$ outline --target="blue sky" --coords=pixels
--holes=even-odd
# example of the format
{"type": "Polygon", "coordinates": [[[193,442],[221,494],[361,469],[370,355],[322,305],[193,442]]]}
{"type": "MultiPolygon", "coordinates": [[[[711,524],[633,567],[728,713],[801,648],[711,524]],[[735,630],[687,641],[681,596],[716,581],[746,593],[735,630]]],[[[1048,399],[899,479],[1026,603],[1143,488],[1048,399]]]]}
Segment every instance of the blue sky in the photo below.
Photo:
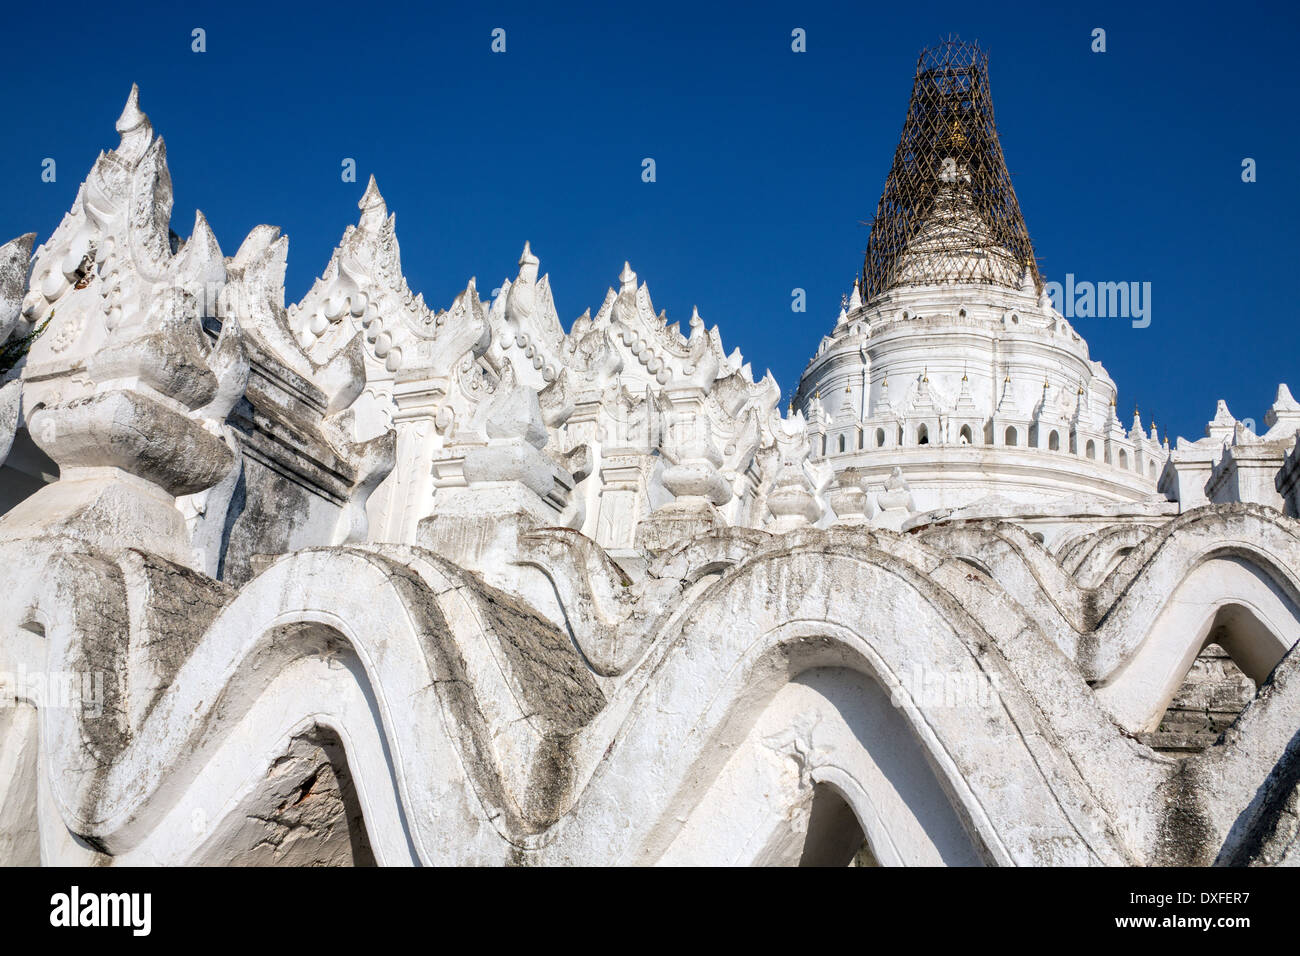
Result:
{"type": "Polygon", "coordinates": [[[228,255],[259,222],[278,224],[291,238],[287,297],[301,298],[351,221],[368,174],[374,173],[397,222],[408,280],[434,307],[446,307],[472,274],[486,291],[513,274],[525,238],[549,272],[563,322],[596,307],[628,258],[671,321],[688,318],[692,305],[761,371],[770,367],[788,396],[855,276],[904,116],[918,50],[953,32],[986,47],[1002,144],[1046,279],[1152,282],[1151,326],[1136,330],[1123,318],[1074,321],[1118,384],[1125,425],[1136,404],[1165,431],[1199,438],[1219,396],[1240,416],[1261,420],[1279,380],[1300,391],[1295,288],[1300,192],[1295,6],[935,3],[918,4],[639,4],[564,6],[553,4],[302,5],[172,4],[116,12],[102,4],[7,7],[0,39],[0,98],[6,105],[7,144],[0,151],[0,241],[30,230],[49,236],[99,151],[117,144],[113,125],[133,81],[167,148],[177,197],[172,227],[188,236],[196,207],[204,211],[228,255]],[[342,158],[357,159],[358,183],[341,182],[342,158]],[[1091,53],[1091,30],[1107,30],[1107,53],[1091,53]],[[807,30],[807,53],[790,52],[793,28],[807,30]],[[789,309],[794,287],[807,290],[808,312],[789,309]],[[191,52],[193,28],[207,30],[207,53],[191,52]],[[1244,157],[1257,160],[1258,181],[1240,181],[1244,157]],[[59,163],[56,183],[39,179],[46,156],[59,163]],[[506,29],[506,54],[489,50],[495,27],[506,29]],[[656,159],[657,182],[640,180],[644,157],[656,159]]]}

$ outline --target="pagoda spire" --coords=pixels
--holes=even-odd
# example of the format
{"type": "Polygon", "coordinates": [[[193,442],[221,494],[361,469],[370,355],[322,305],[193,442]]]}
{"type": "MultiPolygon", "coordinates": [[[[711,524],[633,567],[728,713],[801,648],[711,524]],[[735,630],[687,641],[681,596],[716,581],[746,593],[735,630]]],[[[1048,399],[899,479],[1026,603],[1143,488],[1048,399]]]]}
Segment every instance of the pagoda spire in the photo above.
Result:
{"type": "Polygon", "coordinates": [[[872,225],[862,273],[862,297],[868,304],[890,289],[903,284],[983,284],[1041,292],[1043,283],[996,132],[989,84],[987,55],[976,44],[950,39],[920,53],[908,114],[872,225]]]}

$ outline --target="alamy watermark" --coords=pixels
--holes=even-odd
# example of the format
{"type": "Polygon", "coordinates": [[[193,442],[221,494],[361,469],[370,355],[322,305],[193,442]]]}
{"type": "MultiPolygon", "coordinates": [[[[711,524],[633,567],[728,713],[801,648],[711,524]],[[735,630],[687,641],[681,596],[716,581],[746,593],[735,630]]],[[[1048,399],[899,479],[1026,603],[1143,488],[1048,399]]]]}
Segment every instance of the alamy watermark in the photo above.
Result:
{"type": "Polygon", "coordinates": [[[1046,282],[1044,286],[1050,297],[1054,308],[1066,318],[1131,318],[1133,328],[1147,328],[1151,322],[1151,281],[1107,282],[1076,281],[1074,274],[1067,272],[1065,284],[1054,281],[1046,282]]]}
{"type": "Polygon", "coordinates": [[[891,695],[891,703],[897,708],[909,699],[919,708],[932,710],[938,708],[982,708],[996,705],[1001,698],[1000,676],[995,673],[972,671],[952,671],[934,670],[914,665],[891,695]]]}
{"type": "Polygon", "coordinates": [[[58,928],[128,928],[135,937],[150,936],[152,900],[150,892],[139,892],[83,892],[78,885],[72,885],[68,892],[54,894],[50,900],[51,910],[49,920],[51,926],[58,928]]]}
{"type": "Polygon", "coordinates": [[[79,709],[85,717],[93,719],[102,717],[104,709],[104,672],[59,672],[29,671],[20,664],[16,672],[0,671],[0,708],[13,707],[21,700],[40,708],[79,709]]]}

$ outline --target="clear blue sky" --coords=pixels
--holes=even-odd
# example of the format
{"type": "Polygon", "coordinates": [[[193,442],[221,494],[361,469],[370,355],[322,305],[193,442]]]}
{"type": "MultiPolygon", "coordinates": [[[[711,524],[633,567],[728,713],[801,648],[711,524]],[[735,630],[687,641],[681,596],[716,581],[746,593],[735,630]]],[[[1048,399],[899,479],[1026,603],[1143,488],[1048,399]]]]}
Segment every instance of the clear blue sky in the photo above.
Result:
{"type": "Polygon", "coordinates": [[[114,123],[133,81],[167,149],[177,196],[172,227],[188,236],[196,207],[205,212],[228,256],[257,223],[272,222],[291,236],[287,297],[299,299],[325,264],[372,172],[396,217],[408,280],[434,307],[446,307],[472,274],[485,291],[511,276],[525,238],[549,271],[563,322],[596,307],[628,258],[671,321],[687,319],[692,305],[761,371],[769,366],[788,396],[851,284],[904,117],[917,52],[951,32],[980,42],[990,53],[993,91],[1003,147],[1046,278],[1152,282],[1152,324],[1141,330],[1118,318],[1074,321],[1117,382],[1126,426],[1135,403],[1165,431],[1199,438],[1219,396],[1240,416],[1261,420],[1279,380],[1300,391],[1296,290],[1300,189],[1296,6],[989,3],[680,5],[657,1],[614,5],[500,4],[309,5],[173,4],[122,12],[106,4],[7,5],[0,35],[0,94],[7,130],[0,156],[0,238],[53,231],[99,151],[116,145],[114,123]],[[357,159],[358,183],[341,182],[342,158],[357,159]],[[505,55],[489,51],[494,27],[508,31],[505,55]],[[789,310],[794,287],[807,289],[808,312],[789,310]],[[1107,30],[1107,53],[1089,51],[1094,27],[1107,30]],[[44,157],[58,161],[57,183],[39,180],[44,157]],[[1241,182],[1242,158],[1257,160],[1258,182],[1241,182]],[[207,53],[190,52],[194,27],[207,30],[207,53]],[[807,53],[789,49],[794,27],[807,30],[807,53]],[[657,183],[640,181],[644,157],[656,159],[657,183]]]}

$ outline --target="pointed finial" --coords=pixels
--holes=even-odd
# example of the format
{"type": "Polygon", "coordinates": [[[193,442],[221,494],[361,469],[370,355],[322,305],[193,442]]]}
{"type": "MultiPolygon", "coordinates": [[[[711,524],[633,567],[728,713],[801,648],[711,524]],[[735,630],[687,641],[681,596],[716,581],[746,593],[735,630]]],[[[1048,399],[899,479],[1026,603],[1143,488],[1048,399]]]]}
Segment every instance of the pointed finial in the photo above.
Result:
{"type": "Polygon", "coordinates": [[[511,296],[515,295],[515,287],[523,288],[535,282],[537,278],[539,259],[531,253],[530,244],[526,241],[519,260],[518,259],[519,270],[515,286],[511,287],[511,296]]]}
{"type": "Polygon", "coordinates": [[[630,285],[634,285],[637,277],[635,272],[631,269],[629,261],[625,261],[623,268],[619,276],[620,283],[625,288],[630,285]]]}
{"type": "Polygon", "coordinates": [[[148,123],[148,117],[139,108],[139,90],[138,85],[133,83],[128,99],[120,116],[115,125],[116,131],[120,134],[125,134],[143,125],[148,123]]]}
{"type": "Polygon", "coordinates": [[[216,255],[220,257],[220,250],[219,245],[208,221],[200,209],[195,212],[195,223],[190,238],[187,242],[187,246],[197,243],[203,243],[209,248],[214,249],[216,255]]]}
{"type": "Polygon", "coordinates": [[[379,205],[386,204],[378,188],[376,178],[372,173],[369,177],[367,186],[362,197],[358,203],[358,209],[365,210],[379,205]]]}
{"type": "Polygon", "coordinates": [[[373,173],[369,178],[365,192],[358,203],[358,207],[361,211],[360,226],[368,231],[377,231],[387,219],[388,213],[386,203],[379,190],[373,173]]]}
{"type": "Polygon", "coordinates": [[[114,152],[120,160],[128,166],[133,167],[142,159],[148,150],[153,138],[153,130],[148,118],[139,108],[139,95],[138,86],[133,84],[129,97],[115,127],[120,136],[120,143],[114,152]]]}

